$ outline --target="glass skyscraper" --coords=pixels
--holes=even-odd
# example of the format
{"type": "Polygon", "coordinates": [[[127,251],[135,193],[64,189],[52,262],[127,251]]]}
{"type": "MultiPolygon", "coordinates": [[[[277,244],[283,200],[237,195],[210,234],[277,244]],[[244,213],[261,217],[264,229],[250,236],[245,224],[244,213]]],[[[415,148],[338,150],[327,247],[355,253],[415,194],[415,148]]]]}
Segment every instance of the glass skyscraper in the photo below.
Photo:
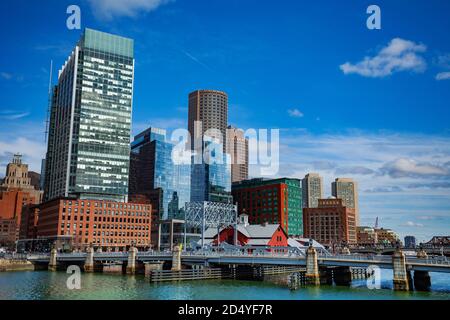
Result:
{"type": "Polygon", "coordinates": [[[136,136],[131,146],[131,164],[130,187],[130,195],[136,195],[140,194],[144,195],[152,193],[156,189],[160,188],[162,191],[162,200],[160,204],[160,209],[159,218],[163,220],[175,218],[184,218],[184,211],[185,203],[190,201],[190,174],[191,166],[188,164],[175,164],[172,159],[173,144],[166,141],[166,131],[155,128],[149,128],[136,136]]]}
{"type": "Polygon", "coordinates": [[[212,141],[208,141],[209,137],[205,137],[203,151],[206,147],[211,151],[201,163],[195,163],[195,154],[193,157],[191,180],[191,202],[206,201],[228,203],[232,203],[231,186],[231,164],[230,155],[222,152],[223,149],[222,144],[218,144],[212,141]]]}
{"type": "Polygon", "coordinates": [[[45,199],[48,200],[62,196],[123,201],[127,201],[128,190],[131,118],[133,93],[134,63],[134,40],[89,29],[85,29],[81,39],[60,71],[57,85],[54,89],[50,117],[49,134],[45,173],[45,199]]]}

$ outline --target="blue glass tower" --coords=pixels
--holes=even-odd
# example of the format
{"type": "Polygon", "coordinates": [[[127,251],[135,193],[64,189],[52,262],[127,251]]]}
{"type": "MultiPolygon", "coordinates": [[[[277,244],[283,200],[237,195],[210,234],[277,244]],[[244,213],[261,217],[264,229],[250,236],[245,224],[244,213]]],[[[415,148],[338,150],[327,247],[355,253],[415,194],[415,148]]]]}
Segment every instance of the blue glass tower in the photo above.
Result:
{"type": "Polygon", "coordinates": [[[196,163],[196,157],[193,156],[192,161],[191,188],[191,202],[206,201],[228,203],[232,203],[231,188],[231,164],[230,155],[222,152],[223,148],[222,145],[209,140],[209,142],[205,136],[204,146],[203,150],[207,149],[211,152],[206,152],[206,156],[202,159],[201,163],[196,163]]]}
{"type": "Polygon", "coordinates": [[[166,141],[166,131],[155,128],[149,128],[136,136],[131,146],[130,183],[130,195],[147,194],[158,188],[162,190],[162,197],[160,207],[159,218],[164,220],[174,218],[183,217],[185,203],[190,201],[190,165],[182,165],[174,164],[172,160],[172,153],[174,146],[172,143],[166,141]]]}

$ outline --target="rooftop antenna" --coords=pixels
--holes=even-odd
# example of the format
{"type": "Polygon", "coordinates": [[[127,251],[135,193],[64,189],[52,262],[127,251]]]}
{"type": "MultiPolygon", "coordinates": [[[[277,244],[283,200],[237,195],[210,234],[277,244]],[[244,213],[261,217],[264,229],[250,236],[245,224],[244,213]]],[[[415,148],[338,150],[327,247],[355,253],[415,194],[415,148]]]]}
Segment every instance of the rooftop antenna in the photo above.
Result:
{"type": "Polygon", "coordinates": [[[52,101],[52,82],[53,64],[53,60],[51,60],[50,67],[49,83],[48,90],[48,102],[46,118],[45,138],[45,143],[47,143],[47,141],[49,129],[50,116],[52,101]]]}

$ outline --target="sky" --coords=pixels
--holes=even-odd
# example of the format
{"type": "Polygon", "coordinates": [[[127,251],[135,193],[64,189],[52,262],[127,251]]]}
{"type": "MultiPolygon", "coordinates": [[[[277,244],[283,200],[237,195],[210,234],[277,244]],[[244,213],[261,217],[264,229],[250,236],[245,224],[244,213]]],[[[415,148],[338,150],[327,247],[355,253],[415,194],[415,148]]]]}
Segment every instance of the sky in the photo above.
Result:
{"type": "MultiPolygon", "coordinates": [[[[32,170],[40,172],[40,162],[46,151],[45,135],[50,59],[54,64],[54,75],[65,62],[83,30],[69,30],[66,25],[68,5],[77,4],[81,10],[81,26],[134,38],[136,59],[133,112],[133,134],[151,126],[172,129],[187,127],[188,92],[199,89],[215,89],[227,92],[229,99],[229,123],[243,129],[280,129],[280,169],[276,176],[302,178],[307,172],[319,172],[325,179],[325,196],[330,196],[331,182],[337,177],[350,177],[359,182],[361,224],[373,226],[378,216],[380,226],[394,229],[401,236],[416,235],[419,241],[428,241],[432,235],[450,235],[450,2],[438,0],[341,1],[197,0],[44,0],[40,1],[6,0],[0,2],[0,31],[2,42],[0,65],[0,177],[13,154],[20,151],[32,170]],[[377,4],[381,10],[381,30],[369,30],[366,25],[368,5],[377,4]]],[[[251,176],[258,176],[258,169],[251,167],[251,176]]]]}

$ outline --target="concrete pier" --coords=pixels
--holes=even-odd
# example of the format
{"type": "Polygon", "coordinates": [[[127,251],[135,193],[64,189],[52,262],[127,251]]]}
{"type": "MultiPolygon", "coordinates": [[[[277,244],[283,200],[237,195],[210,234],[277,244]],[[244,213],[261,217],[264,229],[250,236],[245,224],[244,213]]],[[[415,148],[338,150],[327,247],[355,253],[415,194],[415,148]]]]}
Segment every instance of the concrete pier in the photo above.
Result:
{"type": "Polygon", "coordinates": [[[158,271],[163,270],[163,268],[164,262],[149,262],[144,264],[145,272],[144,271],[146,277],[150,278],[153,271],[158,271]]]}
{"type": "Polygon", "coordinates": [[[84,272],[85,272],[89,273],[94,272],[94,248],[92,247],[88,247],[86,253],[87,251],[87,253],[84,265],[84,272]]]}
{"type": "Polygon", "coordinates": [[[102,268],[102,272],[104,273],[115,274],[122,274],[123,272],[123,265],[121,262],[117,262],[115,263],[109,263],[103,264],[102,268]]]}
{"type": "Polygon", "coordinates": [[[394,253],[392,257],[393,271],[393,284],[394,290],[401,291],[409,291],[410,287],[410,281],[408,278],[408,273],[406,267],[406,261],[405,254],[398,248],[394,253]]]}
{"type": "Polygon", "coordinates": [[[172,271],[178,271],[182,269],[181,266],[181,247],[178,245],[177,245],[173,247],[173,251],[172,266],[172,271]]]}
{"type": "Polygon", "coordinates": [[[57,249],[55,248],[54,247],[51,251],[49,264],[48,265],[48,270],[51,271],[57,271],[57,249]]]}
{"type": "Polygon", "coordinates": [[[307,249],[306,256],[306,273],[305,278],[306,276],[306,281],[308,284],[319,285],[320,283],[320,276],[319,272],[318,263],[317,252],[313,246],[311,246],[307,249]]]}
{"type": "Polygon", "coordinates": [[[128,263],[126,269],[126,273],[129,274],[135,274],[136,270],[136,261],[138,250],[137,248],[133,246],[133,247],[130,248],[128,256],[128,263]]]}

